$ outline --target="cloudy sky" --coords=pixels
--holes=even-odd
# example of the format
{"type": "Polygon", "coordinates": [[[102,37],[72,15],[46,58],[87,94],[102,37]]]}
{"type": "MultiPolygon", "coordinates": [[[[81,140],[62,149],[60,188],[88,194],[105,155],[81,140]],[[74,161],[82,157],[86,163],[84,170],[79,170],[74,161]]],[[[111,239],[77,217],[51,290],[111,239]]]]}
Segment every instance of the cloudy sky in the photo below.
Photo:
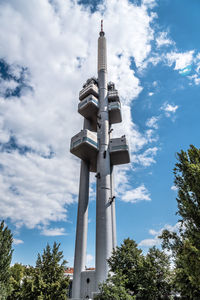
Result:
{"type": "MultiPolygon", "coordinates": [[[[200,42],[199,37],[200,17],[200,0],[107,0],[103,1],[41,0],[0,0],[0,216],[12,230],[14,237],[14,249],[13,262],[34,265],[38,253],[49,243],[59,242],[69,265],[73,265],[78,186],[80,161],[69,153],[70,138],[82,129],[83,118],[77,112],[79,92],[86,79],[97,74],[97,40],[100,27],[100,21],[103,16],[108,48],[108,72],[109,80],[114,81],[121,95],[123,123],[113,126],[115,138],[125,133],[129,141],[131,153],[131,164],[115,167],[116,204],[118,245],[127,237],[134,238],[143,250],[147,251],[149,246],[161,244],[157,237],[163,228],[177,229],[176,203],[176,189],[173,183],[173,168],[176,161],[176,153],[182,149],[186,150],[191,143],[199,147],[200,42]]],[[[93,173],[91,178],[88,244],[88,266],[94,265],[95,213],[95,181],[93,173]]]]}

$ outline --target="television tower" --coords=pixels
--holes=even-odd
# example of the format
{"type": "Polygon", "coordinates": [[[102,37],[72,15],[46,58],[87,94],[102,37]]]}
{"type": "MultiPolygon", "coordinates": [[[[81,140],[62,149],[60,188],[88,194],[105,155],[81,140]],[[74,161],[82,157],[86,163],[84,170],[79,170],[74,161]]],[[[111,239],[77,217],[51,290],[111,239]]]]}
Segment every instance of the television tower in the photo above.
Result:
{"type": "Polygon", "coordinates": [[[114,181],[113,174],[113,166],[130,162],[129,149],[125,136],[118,138],[111,138],[112,129],[111,125],[122,121],[121,114],[121,106],[118,93],[113,82],[107,82],[107,55],[105,34],[103,30],[103,21],[101,21],[101,29],[98,40],[98,79],[93,77],[87,80],[79,94],[79,100],[78,111],[84,118],[83,129],[71,139],[70,152],[81,159],[81,164],[79,190],[78,212],[77,217],[76,237],[74,267],[74,273],[72,287],[72,298],[77,300],[82,299],[92,299],[97,292],[99,284],[107,279],[109,269],[108,267],[107,260],[111,255],[116,246],[116,229],[115,206],[114,181]],[[90,172],[96,172],[96,245],[95,270],[85,270],[86,260],[87,236],[88,222],[89,176],[90,172]]]}

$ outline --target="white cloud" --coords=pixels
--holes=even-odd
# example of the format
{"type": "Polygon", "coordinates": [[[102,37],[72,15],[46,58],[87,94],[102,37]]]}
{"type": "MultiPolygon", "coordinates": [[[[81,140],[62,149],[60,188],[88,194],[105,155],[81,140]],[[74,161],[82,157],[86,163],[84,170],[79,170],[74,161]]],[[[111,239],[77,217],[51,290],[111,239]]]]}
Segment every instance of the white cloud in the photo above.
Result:
{"type": "Polygon", "coordinates": [[[170,104],[166,102],[162,105],[161,110],[162,110],[164,111],[166,116],[169,117],[173,116],[176,112],[176,110],[180,107],[177,105],[170,104]]]}
{"type": "Polygon", "coordinates": [[[174,41],[173,41],[167,37],[168,33],[166,32],[161,32],[157,38],[156,37],[156,42],[159,49],[161,46],[172,45],[174,44],[174,41]]]}
{"type": "MultiPolygon", "coordinates": [[[[197,53],[196,57],[194,59],[194,65],[195,67],[193,68],[194,74],[187,77],[196,85],[200,85],[200,79],[199,75],[200,75],[199,73],[200,69],[200,53],[197,53]]],[[[189,73],[191,72],[187,72],[187,67],[185,72],[188,73],[187,75],[191,74],[189,73]]],[[[190,69],[192,70],[191,66],[190,69]]],[[[191,83],[190,84],[191,86],[191,83]]]]}
{"type": "Polygon", "coordinates": [[[133,162],[134,163],[139,164],[145,167],[147,167],[154,163],[155,163],[155,159],[154,158],[157,153],[158,149],[157,147],[152,147],[154,148],[149,148],[146,150],[141,154],[137,154],[132,156],[133,162]]]}
{"type": "Polygon", "coordinates": [[[179,189],[174,185],[172,187],[171,185],[171,190],[176,191],[179,189]]]}
{"type": "Polygon", "coordinates": [[[142,185],[134,189],[126,191],[124,195],[122,196],[122,200],[126,202],[134,203],[145,200],[145,201],[149,201],[151,200],[149,192],[144,185],[143,183],[142,185]]]}
{"type": "MultiPolygon", "coordinates": [[[[146,4],[140,7],[132,5],[129,1],[110,0],[106,1],[107,9],[104,20],[105,26],[105,30],[107,33],[109,42],[108,47],[108,60],[111,65],[109,67],[111,71],[110,74],[113,74],[114,78],[118,78],[115,69],[116,71],[117,65],[112,63],[112,61],[117,59],[116,54],[121,54],[121,59],[124,60],[128,56],[132,56],[134,59],[137,66],[139,68],[146,57],[147,57],[151,50],[151,46],[150,43],[153,38],[153,31],[150,26],[150,24],[153,20],[154,17],[149,15],[146,9],[150,2],[155,3],[155,1],[146,1],[146,4]],[[108,24],[109,30],[106,30],[107,24],[108,24]],[[114,69],[111,68],[115,65],[114,69]]],[[[117,81],[113,79],[116,83],[120,80],[117,81]]]]}
{"type": "MultiPolygon", "coordinates": [[[[118,126],[114,126],[114,135],[126,134],[129,140],[131,151],[135,153],[150,142],[148,135],[142,135],[132,121],[130,105],[142,90],[141,84],[131,67],[131,58],[135,61],[137,67],[141,67],[144,61],[150,53],[154,33],[151,24],[156,16],[150,13],[149,8],[154,5],[157,1],[144,0],[142,6],[136,6],[127,1],[112,0],[103,2],[101,10],[92,14],[76,2],[68,0],[55,0],[51,1],[43,0],[35,1],[15,0],[0,3],[0,38],[1,42],[0,55],[10,66],[10,72],[16,79],[20,78],[22,68],[26,69],[25,80],[32,89],[25,89],[19,98],[11,97],[8,102],[2,95],[0,99],[0,141],[6,143],[12,135],[23,151],[0,152],[1,172],[0,176],[1,202],[0,218],[9,218],[18,228],[23,225],[32,228],[40,226],[48,226],[51,221],[67,221],[67,206],[77,200],[79,169],[80,161],[69,153],[70,138],[82,129],[83,118],[77,113],[78,93],[86,79],[96,74],[97,39],[101,14],[104,13],[104,25],[108,43],[109,79],[114,81],[121,95],[123,119],[123,123],[118,126]],[[27,148],[32,150],[27,153],[21,153],[27,148]]],[[[14,89],[18,84],[14,81],[8,81],[1,79],[1,90],[3,94],[8,87],[14,89]]],[[[125,166],[120,169],[120,175],[128,188],[127,170],[131,167],[125,166]]],[[[45,229],[50,234],[55,230],[62,233],[59,228],[45,229]]],[[[148,196],[143,187],[143,197],[147,200],[148,196]]]]}
{"type": "Polygon", "coordinates": [[[154,229],[150,229],[149,232],[149,234],[153,235],[153,236],[158,234],[154,229]]]}
{"type": "Polygon", "coordinates": [[[24,242],[24,241],[19,239],[13,238],[13,244],[16,245],[23,244],[24,242]]]}
{"type": "Polygon", "coordinates": [[[78,177],[77,167],[68,157],[54,157],[51,159],[47,159],[33,153],[29,153],[25,155],[20,155],[17,151],[10,153],[1,153],[0,158],[0,163],[3,167],[1,171],[0,181],[1,197],[1,206],[0,217],[3,218],[6,216],[19,226],[23,224],[30,228],[32,228],[39,224],[48,224],[49,221],[57,221],[66,220],[66,204],[74,203],[74,195],[76,195],[78,191],[77,181],[78,177]]]}
{"type": "Polygon", "coordinates": [[[199,73],[200,67],[200,54],[199,52],[196,56],[195,60],[196,66],[196,72],[199,73]]]}
{"type": "Polygon", "coordinates": [[[157,125],[159,118],[160,117],[156,117],[155,116],[151,117],[151,118],[147,120],[146,125],[146,126],[156,129],[158,129],[158,123],[157,125]]]}
{"type": "Polygon", "coordinates": [[[161,243],[162,242],[158,239],[157,238],[153,239],[148,239],[142,240],[139,244],[139,246],[151,247],[160,245],[161,243]]]}
{"type": "Polygon", "coordinates": [[[145,239],[140,242],[139,245],[140,246],[148,247],[157,246],[161,245],[162,240],[158,238],[161,234],[162,234],[163,230],[168,230],[173,232],[177,232],[180,227],[180,225],[181,224],[177,223],[173,226],[168,224],[167,223],[164,227],[157,231],[153,229],[150,229],[149,232],[150,236],[151,235],[155,237],[150,239],[145,239]]]}
{"type": "Polygon", "coordinates": [[[153,128],[146,130],[145,134],[146,132],[146,136],[147,138],[149,143],[157,142],[158,140],[158,135],[156,135],[156,133],[155,129],[151,129],[153,128]]]}
{"type": "Polygon", "coordinates": [[[149,92],[148,94],[150,97],[154,95],[154,93],[153,92],[149,92]]]}
{"type": "Polygon", "coordinates": [[[178,108],[178,105],[174,105],[166,104],[165,108],[163,109],[167,112],[170,112],[175,113],[178,108]]]}
{"type": "Polygon", "coordinates": [[[0,77],[0,94],[3,95],[7,92],[5,91],[12,90],[17,89],[15,88],[19,85],[18,84],[16,81],[12,80],[2,80],[0,77]]]}
{"type": "Polygon", "coordinates": [[[131,115],[131,110],[130,106],[126,105],[122,105],[122,118],[123,122],[115,125],[114,127],[113,125],[113,137],[118,137],[125,134],[128,140],[131,152],[133,153],[138,151],[139,150],[145,145],[148,143],[148,140],[146,136],[140,133],[136,125],[133,123],[131,115]]]}
{"type": "Polygon", "coordinates": [[[150,63],[152,66],[156,66],[156,65],[164,60],[163,54],[162,56],[160,53],[152,53],[145,61],[141,67],[140,65],[140,70],[142,70],[146,68],[147,68],[147,67],[150,63]]]}
{"type": "Polygon", "coordinates": [[[185,53],[172,52],[167,54],[166,57],[168,65],[171,66],[175,63],[174,71],[175,70],[179,70],[184,68],[188,66],[189,65],[191,65],[194,58],[194,50],[190,50],[192,51],[184,52],[185,53]]]}
{"type": "Polygon", "coordinates": [[[65,228],[45,228],[41,231],[41,235],[48,236],[60,236],[68,234],[65,232],[65,228]]]}
{"type": "Polygon", "coordinates": [[[155,0],[142,0],[142,3],[145,5],[149,6],[151,8],[155,7],[157,5],[157,1],[155,0]]]}
{"type": "Polygon", "coordinates": [[[199,78],[197,74],[193,74],[195,75],[189,76],[189,79],[194,81],[195,85],[200,85],[200,76],[199,78]]]}
{"type": "Polygon", "coordinates": [[[177,232],[180,227],[180,225],[181,224],[177,223],[173,226],[169,224],[163,225],[165,226],[161,228],[161,229],[157,231],[152,229],[149,230],[149,233],[154,236],[158,236],[161,235],[163,230],[168,230],[173,232],[177,232]]]}

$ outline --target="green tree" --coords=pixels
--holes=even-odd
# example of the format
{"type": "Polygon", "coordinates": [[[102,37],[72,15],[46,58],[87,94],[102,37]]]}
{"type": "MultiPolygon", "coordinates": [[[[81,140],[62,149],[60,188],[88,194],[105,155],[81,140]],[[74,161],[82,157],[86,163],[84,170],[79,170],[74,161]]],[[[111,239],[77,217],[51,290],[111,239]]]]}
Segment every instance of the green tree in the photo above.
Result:
{"type": "Polygon", "coordinates": [[[174,181],[178,191],[177,199],[178,209],[177,213],[180,218],[179,222],[180,226],[177,233],[171,232],[164,230],[161,237],[163,240],[162,246],[166,249],[171,250],[173,254],[175,265],[175,276],[174,285],[177,291],[184,297],[188,299],[200,299],[200,150],[191,145],[187,152],[181,150],[181,152],[177,154],[177,159],[178,161],[175,166],[174,171],[175,180],[174,181]]]}
{"type": "Polygon", "coordinates": [[[15,299],[22,300],[52,300],[57,299],[62,300],[66,300],[68,292],[69,278],[64,277],[64,272],[65,266],[67,262],[63,258],[63,252],[59,250],[60,244],[54,243],[52,249],[48,243],[41,256],[39,253],[38,256],[35,268],[30,266],[22,266],[18,264],[13,267],[12,272],[12,284],[13,288],[12,293],[8,299],[9,300],[15,299]]]}
{"type": "Polygon", "coordinates": [[[161,251],[155,247],[150,248],[146,256],[144,261],[143,270],[142,274],[143,274],[142,282],[140,283],[141,289],[139,294],[141,299],[149,299],[153,300],[164,299],[169,299],[171,292],[171,283],[172,273],[170,270],[170,263],[169,256],[162,251],[161,251]]]}
{"type": "Polygon", "coordinates": [[[43,297],[42,299],[58,299],[62,300],[67,299],[67,294],[69,282],[68,278],[64,278],[64,271],[67,261],[63,260],[63,252],[59,250],[60,244],[54,243],[52,250],[48,243],[44,250],[42,256],[39,253],[36,263],[36,269],[35,284],[36,288],[43,297]]]}
{"type": "Polygon", "coordinates": [[[104,284],[100,285],[100,293],[95,299],[101,300],[105,300],[112,299],[121,300],[126,299],[124,300],[134,299],[132,295],[137,294],[138,290],[138,284],[140,281],[138,276],[140,273],[141,267],[143,264],[143,260],[142,251],[137,248],[137,244],[132,240],[128,238],[124,240],[123,244],[119,247],[116,248],[108,262],[110,269],[110,273],[108,278],[104,284]]]}
{"type": "Polygon", "coordinates": [[[37,258],[35,272],[34,281],[34,285],[35,285],[34,289],[38,294],[38,299],[50,300],[57,299],[63,300],[67,299],[67,295],[69,282],[69,279],[64,277],[64,271],[67,261],[63,260],[63,252],[59,250],[60,245],[55,242],[52,249],[48,243],[41,256],[39,253],[37,258]]]}
{"type": "Polygon", "coordinates": [[[124,243],[114,251],[111,257],[108,261],[110,269],[110,273],[108,279],[100,287],[100,293],[95,299],[102,300],[113,299],[117,300],[126,299],[126,300],[133,299],[149,299],[153,300],[164,299],[169,299],[170,291],[170,282],[171,274],[169,268],[169,257],[161,251],[155,248],[156,247],[151,248],[146,256],[143,255],[141,250],[137,248],[137,244],[133,240],[129,239],[124,240],[124,243]]]}
{"type": "Polygon", "coordinates": [[[126,288],[126,281],[127,281],[125,276],[118,274],[111,274],[113,275],[109,275],[109,276],[105,283],[100,284],[100,292],[95,298],[95,300],[108,300],[112,299],[119,300],[129,300],[133,299],[129,292],[126,288]]]}
{"type": "Polygon", "coordinates": [[[10,265],[12,257],[13,250],[12,249],[12,244],[13,240],[11,231],[9,230],[7,226],[5,228],[4,221],[2,221],[0,225],[0,300],[6,299],[9,292],[10,286],[10,265]]]}
{"type": "Polygon", "coordinates": [[[7,299],[8,300],[22,299],[21,298],[21,288],[23,283],[23,279],[25,276],[26,271],[26,267],[21,264],[17,263],[10,268],[10,272],[11,276],[10,278],[11,290],[10,294],[7,299]]]}
{"type": "MultiPolygon", "coordinates": [[[[38,289],[36,284],[35,283],[37,275],[37,273],[34,267],[30,266],[26,266],[24,270],[24,276],[22,280],[20,295],[18,299],[19,300],[38,300],[40,299],[38,296],[38,289]]],[[[13,298],[9,299],[11,300],[13,298]]],[[[40,298],[42,299],[44,298],[40,298]]]]}

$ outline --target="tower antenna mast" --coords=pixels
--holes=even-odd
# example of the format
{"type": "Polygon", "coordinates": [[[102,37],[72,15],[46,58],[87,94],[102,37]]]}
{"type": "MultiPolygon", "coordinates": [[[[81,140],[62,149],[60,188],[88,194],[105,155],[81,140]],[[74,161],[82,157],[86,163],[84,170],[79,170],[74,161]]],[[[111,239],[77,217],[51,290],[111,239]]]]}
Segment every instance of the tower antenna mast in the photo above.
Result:
{"type": "Polygon", "coordinates": [[[101,32],[103,32],[103,18],[101,21],[101,32]]]}

